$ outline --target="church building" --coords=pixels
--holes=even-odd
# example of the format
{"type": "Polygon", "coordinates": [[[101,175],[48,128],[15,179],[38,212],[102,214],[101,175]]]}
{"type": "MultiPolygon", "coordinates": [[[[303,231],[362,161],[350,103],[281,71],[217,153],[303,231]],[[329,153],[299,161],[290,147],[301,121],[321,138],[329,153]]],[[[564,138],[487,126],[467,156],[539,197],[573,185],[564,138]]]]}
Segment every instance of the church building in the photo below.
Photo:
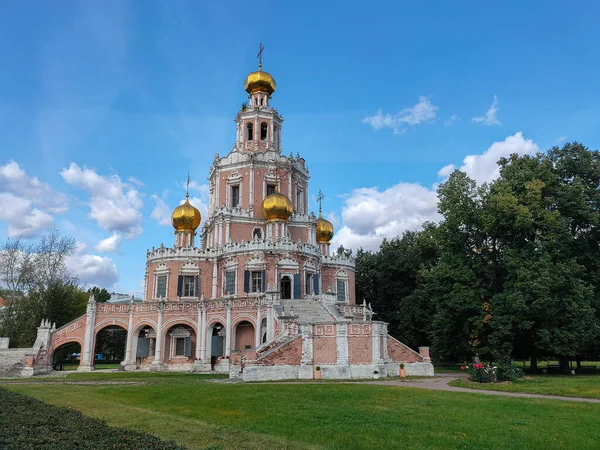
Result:
{"type": "Polygon", "coordinates": [[[343,379],[399,376],[401,363],[407,375],[434,375],[426,346],[416,352],[387,334],[387,323],[374,320],[374,313],[364,300],[355,298],[355,269],[353,258],[332,253],[330,246],[335,227],[323,217],[320,207],[318,217],[308,209],[309,173],[305,160],[298,154],[285,156],[282,147],[283,117],[271,105],[276,86],[274,78],[262,68],[262,60],[257,70],[247,76],[244,85],[248,98],[235,117],[235,145],[226,156],[216,155],[208,171],[209,195],[208,215],[202,227],[200,211],[187,200],[172,212],[173,246],[160,245],[147,252],[143,301],[124,304],[97,303],[91,297],[85,315],[57,329],[44,322],[38,331],[37,352],[29,362],[34,371],[51,366],[53,352],[66,343],[77,342],[81,345],[80,372],[93,370],[96,335],[105,327],[118,326],[128,331],[123,367],[126,371],[184,371],[204,373],[223,373],[248,381],[259,380],[329,378],[343,379]]]}

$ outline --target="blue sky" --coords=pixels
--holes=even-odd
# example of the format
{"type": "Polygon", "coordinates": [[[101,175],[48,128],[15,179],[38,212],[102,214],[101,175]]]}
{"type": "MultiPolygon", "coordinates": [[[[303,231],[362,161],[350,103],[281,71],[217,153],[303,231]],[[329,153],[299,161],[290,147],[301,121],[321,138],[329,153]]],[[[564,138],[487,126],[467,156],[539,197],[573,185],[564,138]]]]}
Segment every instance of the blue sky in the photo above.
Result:
{"type": "Polygon", "coordinates": [[[215,153],[228,154],[234,142],[234,117],[246,96],[242,84],[248,72],[255,70],[258,42],[265,44],[264,67],[278,81],[272,104],[285,117],[282,139],[284,153],[301,153],[309,165],[312,208],[318,188],[326,194],[324,209],[336,226],[335,244],[376,248],[381,239],[418,227],[423,220],[436,220],[435,187],[453,167],[461,168],[481,182],[493,179],[496,159],[511,152],[530,153],[573,139],[597,149],[600,141],[599,36],[596,26],[600,9],[594,2],[419,2],[273,2],[67,1],[59,7],[47,2],[2,2],[0,14],[0,238],[22,236],[33,239],[52,226],[77,238],[81,245],[70,265],[84,281],[124,292],[138,291],[143,274],[146,247],[172,245],[173,233],[165,215],[183,199],[188,170],[194,183],[191,195],[202,211],[206,202],[206,177],[215,153]]]}

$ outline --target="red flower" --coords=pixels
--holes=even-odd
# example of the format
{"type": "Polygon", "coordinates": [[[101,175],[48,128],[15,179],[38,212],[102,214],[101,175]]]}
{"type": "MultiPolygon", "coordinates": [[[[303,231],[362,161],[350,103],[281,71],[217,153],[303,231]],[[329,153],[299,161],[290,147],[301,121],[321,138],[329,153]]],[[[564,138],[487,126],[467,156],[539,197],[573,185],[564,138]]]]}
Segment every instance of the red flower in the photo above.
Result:
{"type": "Polygon", "coordinates": [[[466,367],[463,365],[462,367],[461,365],[461,369],[462,371],[466,370],[466,367]]]}

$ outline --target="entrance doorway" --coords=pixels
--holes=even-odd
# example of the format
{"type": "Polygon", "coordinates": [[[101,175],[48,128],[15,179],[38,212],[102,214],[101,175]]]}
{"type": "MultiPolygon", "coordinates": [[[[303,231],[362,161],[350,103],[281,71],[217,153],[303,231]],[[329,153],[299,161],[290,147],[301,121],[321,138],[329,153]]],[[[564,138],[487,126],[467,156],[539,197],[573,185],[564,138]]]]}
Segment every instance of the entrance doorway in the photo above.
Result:
{"type": "Polygon", "coordinates": [[[280,283],[280,291],[281,299],[291,299],[291,279],[289,276],[285,275],[286,276],[282,276],[280,283]]]}

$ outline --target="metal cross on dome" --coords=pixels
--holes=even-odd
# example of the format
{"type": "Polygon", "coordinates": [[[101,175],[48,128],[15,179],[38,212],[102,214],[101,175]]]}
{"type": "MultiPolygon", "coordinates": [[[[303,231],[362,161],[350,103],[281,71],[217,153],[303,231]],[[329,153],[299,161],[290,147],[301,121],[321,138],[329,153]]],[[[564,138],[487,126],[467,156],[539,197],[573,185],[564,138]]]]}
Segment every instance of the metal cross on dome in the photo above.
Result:
{"type": "Polygon", "coordinates": [[[324,195],[320,189],[318,192],[317,199],[318,203],[319,201],[319,211],[321,214],[322,210],[322,200],[324,199],[324,195]]]}
{"type": "Polygon", "coordinates": [[[189,195],[189,191],[190,177],[189,172],[188,171],[188,174],[186,186],[186,197],[190,196],[189,195]]]}
{"type": "Polygon", "coordinates": [[[259,51],[257,55],[257,59],[259,59],[259,67],[262,68],[262,54],[264,50],[264,47],[262,43],[259,43],[259,51]]]}

